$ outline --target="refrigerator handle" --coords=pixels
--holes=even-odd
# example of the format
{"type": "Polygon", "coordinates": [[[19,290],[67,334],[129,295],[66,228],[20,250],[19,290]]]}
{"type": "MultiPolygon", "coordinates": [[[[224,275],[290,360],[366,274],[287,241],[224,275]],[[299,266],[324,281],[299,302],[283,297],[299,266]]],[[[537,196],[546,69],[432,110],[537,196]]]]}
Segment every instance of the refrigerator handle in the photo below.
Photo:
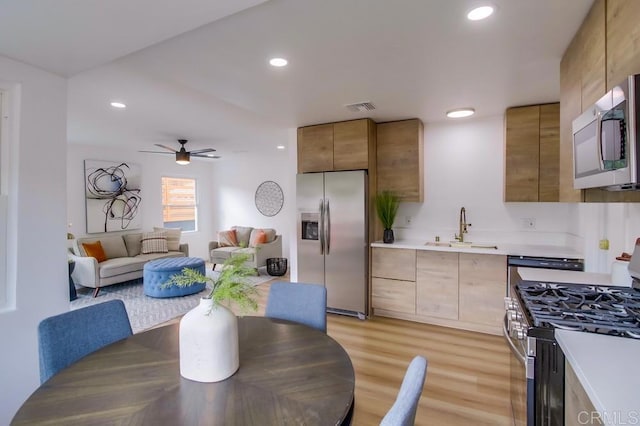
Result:
{"type": "Polygon", "coordinates": [[[330,206],[329,199],[327,199],[326,202],[325,212],[326,218],[326,230],[325,228],[326,236],[325,238],[326,242],[326,254],[328,255],[330,254],[331,236],[331,221],[330,206]]]}
{"type": "Polygon", "coordinates": [[[319,222],[320,228],[319,232],[320,236],[320,254],[324,256],[324,244],[325,246],[324,237],[325,237],[324,232],[325,234],[324,227],[324,217],[325,213],[324,208],[324,201],[322,198],[319,203],[320,220],[319,222]]]}

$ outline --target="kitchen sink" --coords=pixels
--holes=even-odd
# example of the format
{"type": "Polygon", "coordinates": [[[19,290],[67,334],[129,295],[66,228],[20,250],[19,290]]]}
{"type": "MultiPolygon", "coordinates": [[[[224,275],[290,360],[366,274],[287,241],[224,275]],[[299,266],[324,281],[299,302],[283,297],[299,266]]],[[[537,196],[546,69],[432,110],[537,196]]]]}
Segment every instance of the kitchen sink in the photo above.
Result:
{"type": "Polygon", "coordinates": [[[430,241],[425,243],[425,245],[430,246],[444,247],[459,248],[473,248],[494,249],[498,249],[497,245],[493,244],[484,243],[462,242],[457,241],[443,242],[434,242],[430,241]]]}

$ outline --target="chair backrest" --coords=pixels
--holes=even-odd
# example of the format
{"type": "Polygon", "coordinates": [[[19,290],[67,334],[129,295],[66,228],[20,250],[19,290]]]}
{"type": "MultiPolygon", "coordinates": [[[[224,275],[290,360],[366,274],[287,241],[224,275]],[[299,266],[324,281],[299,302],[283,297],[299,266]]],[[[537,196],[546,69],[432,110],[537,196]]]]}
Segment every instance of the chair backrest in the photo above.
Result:
{"type": "Polygon", "coordinates": [[[44,319],[40,323],[38,327],[39,359],[41,384],[46,381],[60,370],[72,364],[81,358],[107,345],[132,335],[131,327],[124,304],[120,299],[106,302],[74,310],[44,319]]]}
{"type": "Polygon", "coordinates": [[[415,422],[415,418],[419,400],[421,395],[425,380],[428,361],[424,357],[416,356],[411,362],[406,372],[397,397],[393,405],[381,421],[380,426],[413,426],[415,422]]]}
{"type": "Polygon", "coordinates": [[[327,292],[324,286],[316,284],[291,283],[283,282],[276,282],[271,285],[267,304],[265,312],[265,316],[272,318],[284,319],[301,323],[320,330],[326,332],[326,322],[327,292]]]}

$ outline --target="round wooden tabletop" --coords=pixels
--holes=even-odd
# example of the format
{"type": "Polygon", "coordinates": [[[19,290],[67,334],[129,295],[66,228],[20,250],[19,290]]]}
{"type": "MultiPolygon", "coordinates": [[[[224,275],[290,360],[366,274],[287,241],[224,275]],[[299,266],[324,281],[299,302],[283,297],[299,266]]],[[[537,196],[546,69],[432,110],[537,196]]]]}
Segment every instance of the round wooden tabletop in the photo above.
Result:
{"type": "Polygon", "coordinates": [[[55,375],[32,394],[15,415],[12,424],[71,424],[230,425],[339,425],[346,416],[353,401],[355,377],[350,358],[338,343],[321,331],[292,322],[259,317],[238,317],[240,368],[233,376],[219,383],[201,383],[182,378],[179,372],[179,323],[137,334],[93,353],[55,375]]]}

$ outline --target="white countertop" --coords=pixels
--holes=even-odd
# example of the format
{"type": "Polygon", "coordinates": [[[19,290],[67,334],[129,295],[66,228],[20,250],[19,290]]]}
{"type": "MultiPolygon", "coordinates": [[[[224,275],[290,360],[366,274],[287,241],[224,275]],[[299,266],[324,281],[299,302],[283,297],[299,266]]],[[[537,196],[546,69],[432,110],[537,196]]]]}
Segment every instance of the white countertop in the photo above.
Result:
{"type": "MultiPolygon", "coordinates": [[[[482,245],[496,245],[498,249],[490,248],[462,247],[455,247],[428,245],[426,241],[414,240],[400,240],[390,244],[386,244],[378,241],[371,244],[372,247],[389,248],[407,249],[428,250],[471,253],[529,256],[576,259],[583,258],[583,255],[574,249],[569,247],[549,245],[530,245],[507,243],[499,243],[473,242],[473,244],[482,245]]],[[[428,243],[433,245],[433,242],[428,243]]]]}
{"type": "Polygon", "coordinates": [[[605,425],[621,425],[640,424],[640,373],[637,368],[640,360],[640,339],[610,336],[594,333],[560,330],[556,329],[555,336],[566,358],[571,365],[595,408],[600,414],[605,425]]]}
{"type": "Polygon", "coordinates": [[[603,273],[593,273],[577,271],[572,271],[545,269],[522,267],[518,267],[517,271],[519,276],[524,280],[529,281],[535,281],[559,283],[581,284],[600,285],[612,285],[611,275],[603,273]]]}

